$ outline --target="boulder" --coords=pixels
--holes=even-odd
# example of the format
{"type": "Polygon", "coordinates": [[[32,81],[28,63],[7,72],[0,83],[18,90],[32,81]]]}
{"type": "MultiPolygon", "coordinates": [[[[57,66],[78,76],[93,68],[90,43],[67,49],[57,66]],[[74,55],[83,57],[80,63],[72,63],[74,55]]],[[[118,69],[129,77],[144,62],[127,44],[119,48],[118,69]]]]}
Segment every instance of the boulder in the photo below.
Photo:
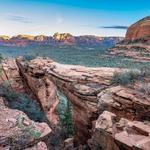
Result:
{"type": "Polygon", "coordinates": [[[128,150],[149,150],[150,142],[150,124],[148,123],[141,122],[137,121],[130,121],[124,118],[119,119],[116,115],[110,112],[106,111],[104,111],[99,117],[96,122],[94,127],[93,128],[92,138],[88,140],[88,144],[91,149],[95,149],[112,150],[123,150],[121,149],[128,150]]]}
{"type": "Polygon", "coordinates": [[[5,104],[5,100],[2,98],[0,98],[0,113],[1,111],[0,120],[0,148],[3,150],[11,148],[12,149],[22,149],[30,146],[35,144],[51,133],[51,128],[45,123],[44,122],[42,123],[35,122],[29,119],[27,115],[22,112],[18,110],[8,108],[5,104]]]}

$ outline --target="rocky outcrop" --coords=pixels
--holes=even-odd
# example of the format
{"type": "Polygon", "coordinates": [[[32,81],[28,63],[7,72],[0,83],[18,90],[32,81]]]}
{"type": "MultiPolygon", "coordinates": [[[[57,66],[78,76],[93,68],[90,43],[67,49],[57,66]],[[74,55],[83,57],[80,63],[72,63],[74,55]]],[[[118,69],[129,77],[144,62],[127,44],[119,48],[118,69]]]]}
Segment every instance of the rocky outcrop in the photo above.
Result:
{"type": "Polygon", "coordinates": [[[148,123],[141,122],[137,121],[130,121],[124,118],[119,119],[116,114],[106,111],[104,111],[99,117],[96,122],[93,131],[93,135],[91,139],[88,142],[91,149],[114,150],[123,150],[121,149],[128,150],[149,150],[150,142],[150,124],[148,123]]]}
{"type": "Polygon", "coordinates": [[[132,120],[150,120],[150,99],[149,95],[145,94],[146,93],[142,94],[138,89],[138,85],[136,85],[135,89],[132,87],[125,87],[119,86],[108,88],[100,93],[98,95],[98,107],[100,112],[102,112],[106,110],[115,113],[120,118],[126,118],[132,120]]]}
{"type": "MultiPolygon", "coordinates": [[[[76,136],[75,139],[78,141],[76,142],[85,143],[86,141],[90,136],[90,130],[92,126],[92,122],[91,121],[96,119],[97,117],[97,94],[102,90],[106,88],[110,85],[110,81],[112,76],[115,71],[120,71],[119,69],[103,68],[89,68],[78,66],[66,65],[62,65],[52,61],[53,60],[45,59],[38,58],[34,60],[30,62],[29,62],[27,68],[26,66],[22,60],[18,59],[17,58],[17,63],[21,71],[21,72],[25,79],[27,84],[31,87],[32,85],[32,90],[36,91],[37,89],[39,90],[36,83],[32,82],[31,77],[32,77],[34,81],[37,77],[37,79],[45,78],[49,79],[52,83],[53,84],[57,86],[57,87],[70,101],[72,105],[72,119],[73,119],[76,136]]],[[[51,88],[52,91],[55,88],[51,88]]],[[[44,105],[44,100],[43,102],[41,101],[44,105]]]]}
{"type": "Polygon", "coordinates": [[[122,56],[124,57],[131,58],[135,61],[140,62],[149,62],[150,60],[150,45],[148,45],[145,43],[139,43],[131,44],[133,43],[127,44],[120,43],[118,44],[114,47],[110,49],[108,53],[109,53],[110,57],[114,55],[122,56]]]}
{"type": "Polygon", "coordinates": [[[118,43],[112,48],[107,52],[111,55],[125,56],[125,57],[134,59],[135,61],[142,62],[149,62],[150,60],[150,16],[148,16],[137,22],[129,27],[126,34],[125,40],[122,41],[118,43]]]}
{"type": "Polygon", "coordinates": [[[66,44],[75,44],[75,37],[68,33],[64,33],[60,34],[61,33],[56,33],[53,35],[53,39],[58,42],[62,42],[66,44]]]}
{"type": "Polygon", "coordinates": [[[148,16],[135,23],[129,27],[127,32],[126,34],[126,38],[124,39],[131,40],[142,39],[146,39],[150,40],[150,16],[148,16]]]}
{"type": "MultiPolygon", "coordinates": [[[[60,64],[48,58],[37,58],[26,63],[21,57],[16,59],[16,65],[19,72],[16,77],[13,72],[13,80],[17,82],[15,79],[18,75],[18,84],[23,84],[23,88],[25,92],[29,93],[35,97],[41,105],[41,106],[50,122],[57,124],[57,117],[55,114],[55,110],[58,103],[57,96],[57,90],[61,91],[67,98],[70,102],[72,107],[72,117],[75,134],[73,140],[72,138],[65,141],[65,148],[77,146],[81,147],[86,144],[92,149],[117,150],[125,149],[126,150],[147,150],[150,141],[149,132],[150,128],[149,124],[150,118],[150,100],[149,93],[143,92],[140,88],[141,82],[137,81],[125,87],[123,86],[115,86],[110,82],[114,73],[128,71],[124,69],[112,68],[91,68],[80,66],[66,65],[60,64]]],[[[150,83],[150,78],[148,77],[141,80],[146,83],[150,83]]],[[[3,64],[8,68],[12,68],[7,66],[7,62],[3,64]]]]}
{"type": "Polygon", "coordinates": [[[32,147],[24,149],[27,150],[48,150],[48,148],[44,142],[40,142],[38,143],[32,147]]]}
{"type": "Polygon", "coordinates": [[[20,74],[25,71],[23,70],[19,69],[14,59],[5,59],[2,64],[2,70],[0,78],[0,83],[8,87],[12,90],[18,93],[26,93],[32,98],[35,100],[39,100],[37,101],[41,106],[41,107],[48,119],[52,124],[57,124],[59,119],[55,112],[55,109],[58,103],[58,101],[56,91],[56,86],[47,78],[39,78],[33,77],[24,73],[25,74],[20,74]]]}
{"type": "MultiPolygon", "coordinates": [[[[8,108],[5,104],[3,98],[0,98],[0,113],[1,111],[0,120],[0,148],[1,150],[12,149],[21,149],[26,148],[35,144],[51,133],[51,130],[49,126],[45,123],[41,123],[35,122],[31,120],[27,117],[27,115],[20,111],[13,109],[8,108]]],[[[39,147],[39,144],[38,145],[39,147]]]]}
{"type": "Polygon", "coordinates": [[[1,70],[0,83],[1,84],[8,86],[13,90],[16,92],[20,93],[24,93],[25,92],[24,85],[22,81],[22,78],[20,76],[19,69],[15,61],[16,60],[10,59],[5,59],[2,64],[1,70]]]}

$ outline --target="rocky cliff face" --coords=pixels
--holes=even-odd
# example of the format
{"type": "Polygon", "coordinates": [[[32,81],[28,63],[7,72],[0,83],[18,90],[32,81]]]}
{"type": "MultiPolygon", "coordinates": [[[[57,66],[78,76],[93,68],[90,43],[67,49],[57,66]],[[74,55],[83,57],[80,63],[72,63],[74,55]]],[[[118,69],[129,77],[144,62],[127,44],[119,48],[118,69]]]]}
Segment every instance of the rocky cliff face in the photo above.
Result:
{"type": "MultiPolygon", "coordinates": [[[[139,89],[141,82],[137,81],[125,87],[123,86],[115,86],[110,82],[114,73],[117,72],[123,72],[127,70],[112,68],[89,68],[80,66],[64,65],[57,63],[49,59],[37,58],[27,63],[22,60],[22,58],[19,58],[11,64],[10,61],[5,61],[3,64],[6,76],[12,80],[11,85],[12,89],[25,92],[34,97],[39,102],[49,121],[57,126],[57,115],[55,114],[55,110],[58,103],[56,92],[58,88],[68,99],[71,103],[72,107],[72,118],[75,131],[75,135],[73,140],[74,146],[84,145],[87,144],[90,149],[117,150],[131,150],[135,149],[148,150],[150,141],[150,114],[150,101],[149,92],[146,93],[139,89]]],[[[148,77],[144,79],[146,84],[150,84],[150,78],[148,77]]],[[[4,74],[1,79],[5,80],[4,74]]],[[[72,141],[72,139],[68,139],[67,141],[72,141]]],[[[70,142],[71,146],[73,150],[73,146],[70,142]]]]}
{"type": "Polygon", "coordinates": [[[126,35],[126,39],[129,40],[144,39],[149,39],[150,41],[150,16],[148,16],[144,18],[134,24],[129,27],[127,32],[126,35]]]}
{"type": "Polygon", "coordinates": [[[150,60],[150,16],[149,16],[142,19],[129,27],[126,34],[125,40],[122,41],[118,43],[112,48],[110,49],[109,54],[114,55],[118,55],[127,57],[132,58],[136,61],[143,62],[149,62],[150,60]]]}
{"type": "Polygon", "coordinates": [[[66,43],[70,44],[74,44],[75,42],[75,37],[68,33],[62,33],[64,34],[56,33],[53,35],[53,39],[58,42],[62,42],[68,44],[66,43]]]}

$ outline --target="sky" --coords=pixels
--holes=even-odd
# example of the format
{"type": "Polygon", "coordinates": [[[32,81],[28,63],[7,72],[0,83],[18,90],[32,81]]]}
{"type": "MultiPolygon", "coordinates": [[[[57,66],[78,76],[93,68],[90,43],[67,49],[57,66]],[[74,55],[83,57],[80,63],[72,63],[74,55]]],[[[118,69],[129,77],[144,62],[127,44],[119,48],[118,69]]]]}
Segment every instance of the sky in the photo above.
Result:
{"type": "Polygon", "coordinates": [[[62,33],[66,32],[70,33],[74,35],[86,35],[109,36],[125,36],[126,31],[128,26],[129,26],[137,21],[142,18],[150,15],[150,0],[0,0],[0,35],[4,35],[13,36],[20,34],[41,35],[52,35],[56,32],[62,33]]]}

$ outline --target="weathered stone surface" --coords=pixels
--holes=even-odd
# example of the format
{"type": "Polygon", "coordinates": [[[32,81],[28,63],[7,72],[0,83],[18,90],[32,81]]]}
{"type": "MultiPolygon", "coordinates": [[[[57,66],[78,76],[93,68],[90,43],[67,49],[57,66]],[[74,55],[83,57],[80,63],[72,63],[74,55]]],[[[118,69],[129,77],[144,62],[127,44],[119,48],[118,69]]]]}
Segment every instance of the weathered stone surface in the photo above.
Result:
{"type": "Polygon", "coordinates": [[[98,103],[99,111],[102,112],[105,110],[107,110],[114,113],[119,117],[121,118],[122,117],[127,118],[131,120],[150,120],[150,98],[148,95],[144,94],[143,94],[136,89],[136,90],[130,88],[119,86],[115,86],[117,87],[112,87],[107,89],[103,91],[99,94],[98,95],[99,102],[98,103]]]}
{"type": "Polygon", "coordinates": [[[40,142],[38,143],[34,146],[29,148],[24,149],[26,150],[48,150],[48,148],[44,142],[40,142]]]}
{"type": "Polygon", "coordinates": [[[10,88],[14,91],[18,93],[26,93],[30,95],[33,99],[37,99],[40,104],[41,104],[42,108],[46,115],[49,121],[54,124],[57,124],[59,119],[55,112],[55,109],[58,103],[58,101],[56,93],[56,87],[48,78],[44,77],[39,78],[38,76],[40,75],[40,69],[38,73],[35,73],[35,77],[30,76],[30,74],[25,74],[20,75],[22,71],[20,68],[20,71],[14,59],[5,59],[2,64],[2,74],[0,77],[0,83],[4,85],[4,86],[8,86],[10,88]],[[37,75],[37,79],[36,77],[37,75]]]}
{"type": "Polygon", "coordinates": [[[148,16],[135,23],[129,27],[127,32],[126,35],[126,39],[131,40],[133,40],[141,38],[149,38],[150,40],[150,16],[148,16]]]}
{"type": "MultiPolygon", "coordinates": [[[[75,135],[75,140],[77,139],[78,142],[85,143],[86,141],[90,136],[90,132],[92,125],[91,121],[97,118],[97,94],[101,91],[106,88],[110,85],[110,81],[112,76],[115,71],[121,71],[121,69],[103,68],[89,68],[80,66],[66,65],[62,65],[58,63],[51,61],[53,60],[47,59],[38,58],[28,63],[28,64],[27,68],[24,63],[21,59],[17,59],[17,63],[26,81],[26,83],[30,84],[31,89],[34,89],[38,84],[33,83],[29,78],[33,80],[42,78],[47,78],[54,83],[51,83],[57,86],[57,87],[68,99],[71,102],[73,111],[72,116],[74,124],[76,136],[75,135]]],[[[44,103],[41,100],[41,104],[44,103]]],[[[54,88],[51,89],[54,90],[54,88]]]]}
{"type": "Polygon", "coordinates": [[[10,147],[12,149],[20,149],[25,148],[36,143],[51,133],[51,130],[49,126],[45,123],[41,123],[35,122],[31,120],[27,117],[27,115],[20,111],[12,109],[9,109],[9,108],[5,106],[4,101],[1,97],[0,99],[0,113],[1,111],[0,120],[0,148],[3,150],[4,150],[10,147]]]}
{"type": "Polygon", "coordinates": [[[146,44],[146,42],[142,43],[138,42],[137,43],[133,43],[129,41],[129,43],[119,43],[114,47],[109,50],[110,58],[113,55],[124,56],[128,58],[133,58],[135,61],[140,62],[149,62],[150,60],[149,54],[150,52],[150,45],[146,44]]]}
{"type": "Polygon", "coordinates": [[[99,117],[96,122],[93,132],[93,136],[92,137],[88,142],[91,149],[95,149],[112,150],[123,150],[121,149],[130,150],[149,150],[150,138],[150,134],[149,130],[150,128],[150,124],[147,124],[142,122],[134,121],[132,122],[128,120],[123,118],[119,119],[116,115],[110,112],[106,111],[104,111],[99,117]]]}
{"type": "Polygon", "coordinates": [[[128,28],[126,35],[125,40],[122,41],[118,43],[112,48],[107,52],[111,55],[113,55],[124,56],[128,58],[132,58],[136,61],[141,62],[149,62],[150,60],[150,25],[150,16],[148,16],[135,23],[128,28]]]}
{"type": "Polygon", "coordinates": [[[74,138],[69,138],[65,140],[64,143],[64,150],[69,150],[74,149],[74,138]]]}
{"type": "Polygon", "coordinates": [[[24,84],[26,84],[26,88],[28,93],[32,93],[37,100],[38,100],[42,107],[48,119],[51,123],[56,124],[58,123],[58,117],[55,113],[55,109],[59,101],[58,100],[56,92],[56,87],[53,82],[48,79],[42,71],[43,70],[37,70],[37,69],[35,66],[34,72],[26,72],[26,67],[20,67],[19,63],[18,66],[20,69],[20,73],[22,77],[24,84]]]}
{"type": "Polygon", "coordinates": [[[22,92],[22,93],[25,92],[24,87],[24,83],[23,85],[22,78],[20,76],[18,66],[16,64],[15,60],[11,59],[5,59],[2,64],[2,72],[0,78],[0,84],[3,84],[10,87],[10,88],[19,93],[22,92]]]}
{"type": "MultiPolygon", "coordinates": [[[[37,58],[26,63],[21,59],[23,58],[19,58],[16,60],[19,72],[20,72],[19,77],[23,81],[18,84],[23,84],[24,91],[34,96],[40,103],[47,116],[50,121],[57,124],[57,116],[55,116],[55,110],[58,102],[57,97],[57,89],[61,91],[68,99],[71,103],[72,107],[72,117],[75,130],[75,134],[73,143],[67,145],[72,147],[72,144],[83,147],[83,146],[79,144],[84,144],[88,143],[91,149],[98,148],[98,149],[102,148],[108,150],[121,150],[122,146],[126,150],[137,150],[141,149],[146,150],[149,145],[149,134],[150,126],[149,128],[150,112],[150,98],[148,93],[142,93],[139,89],[139,82],[125,87],[121,86],[116,86],[112,85],[110,81],[115,71],[116,72],[127,71],[123,69],[111,68],[91,68],[79,66],[67,65],[63,65],[46,58],[37,58]],[[126,132],[129,132],[129,138],[126,133],[126,132]],[[147,124],[145,122],[146,120],[147,124]]],[[[145,79],[146,83],[150,83],[150,79],[145,79]]],[[[28,126],[28,122],[25,121],[24,124],[28,126]]]]}

